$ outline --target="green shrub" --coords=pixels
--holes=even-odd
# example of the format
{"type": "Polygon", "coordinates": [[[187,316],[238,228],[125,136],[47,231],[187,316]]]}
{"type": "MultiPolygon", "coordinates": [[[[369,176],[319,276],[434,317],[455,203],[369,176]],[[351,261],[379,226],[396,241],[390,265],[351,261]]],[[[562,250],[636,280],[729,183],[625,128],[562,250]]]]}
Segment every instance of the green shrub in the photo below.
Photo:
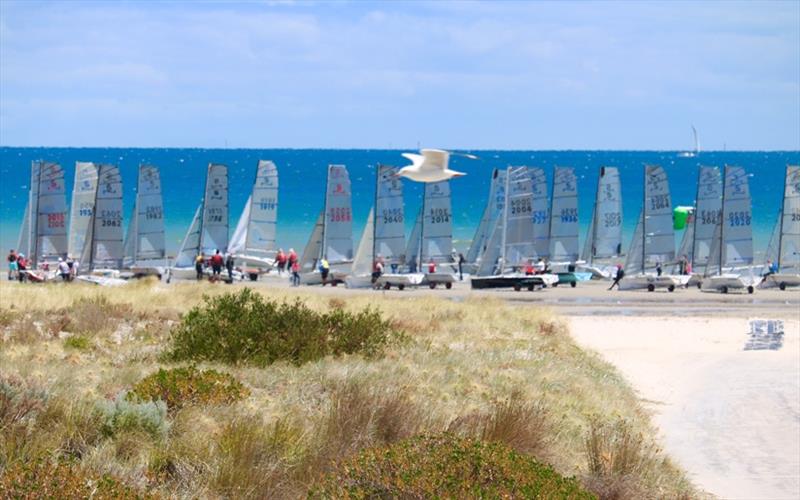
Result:
{"type": "Polygon", "coordinates": [[[191,310],[173,332],[172,350],[166,356],[173,360],[216,361],[230,363],[248,363],[262,367],[283,359],[298,365],[330,355],[358,353],[368,356],[379,356],[386,344],[402,337],[392,329],[390,322],[383,319],[378,311],[368,308],[354,314],[341,309],[334,309],[326,313],[319,313],[298,300],[292,303],[283,303],[266,299],[249,289],[243,289],[240,293],[204,298],[204,304],[191,310]]]}
{"type": "Polygon", "coordinates": [[[231,375],[213,370],[200,371],[193,366],[165,370],[163,369],[146,377],[136,384],[128,396],[128,400],[151,401],[163,401],[171,412],[188,405],[210,405],[229,404],[249,396],[249,390],[231,375]]]}
{"type": "Polygon", "coordinates": [[[90,340],[84,336],[76,335],[65,339],[64,344],[65,347],[80,350],[86,350],[90,348],[91,344],[90,340]]]}
{"type": "Polygon", "coordinates": [[[152,498],[148,495],[142,495],[110,476],[92,477],[75,464],[64,462],[53,463],[41,460],[17,462],[6,468],[0,476],[0,498],[39,499],[66,498],[89,498],[100,500],[152,498]]]}
{"type": "Polygon", "coordinates": [[[123,391],[112,401],[105,400],[97,403],[96,409],[101,418],[101,431],[106,436],[113,436],[121,432],[136,431],[142,431],[156,439],[165,437],[169,430],[169,423],[167,419],[167,406],[163,401],[133,402],[129,401],[123,391]]]}
{"type": "Polygon", "coordinates": [[[318,486],[310,491],[310,497],[333,498],[533,498],[588,499],[596,497],[583,489],[575,479],[562,477],[550,467],[518,453],[498,442],[490,443],[449,434],[433,436],[421,436],[408,439],[386,447],[366,450],[354,458],[340,463],[334,471],[323,478],[318,486]]]}

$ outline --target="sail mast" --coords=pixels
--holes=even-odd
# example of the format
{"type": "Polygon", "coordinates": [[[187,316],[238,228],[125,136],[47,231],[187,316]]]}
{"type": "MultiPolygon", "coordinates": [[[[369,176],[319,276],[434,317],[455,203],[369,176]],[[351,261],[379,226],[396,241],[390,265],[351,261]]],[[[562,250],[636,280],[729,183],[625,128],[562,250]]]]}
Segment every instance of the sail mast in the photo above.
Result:
{"type": "Polygon", "coordinates": [[[508,167],[505,182],[504,205],[502,222],[501,245],[501,265],[499,271],[502,275],[506,266],[506,256],[507,224],[507,219],[509,207],[510,180],[512,171],[512,167],[508,167]]]}
{"type": "Polygon", "coordinates": [[[39,240],[38,236],[39,230],[39,202],[41,187],[41,161],[35,161],[32,165],[32,179],[31,186],[33,188],[34,178],[33,172],[35,168],[36,173],[35,177],[36,189],[35,195],[32,196],[31,215],[31,221],[30,226],[31,230],[31,236],[29,240],[29,252],[28,259],[32,262],[32,266],[38,268],[39,240]]]}
{"type": "Polygon", "coordinates": [[[782,264],[781,260],[783,252],[783,238],[785,218],[786,193],[787,189],[789,173],[788,165],[786,171],[784,178],[784,185],[782,201],[781,208],[781,214],[779,220],[780,227],[778,245],[778,251],[777,262],[778,270],[780,271],[782,264]]]}
{"type": "Polygon", "coordinates": [[[374,211],[372,223],[373,239],[371,249],[370,267],[373,271],[374,263],[376,259],[376,237],[377,220],[380,215],[377,211],[378,207],[378,191],[380,187],[381,177],[381,165],[379,162],[376,167],[376,181],[373,202],[374,211]]]}
{"type": "Polygon", "coordinates": [[[647,233],[646,231],[647,209],[647,183],[648,177],[647,172],[649,167],[645,164],[644,173],[644,190],[643,194],[642,219],[642,262],[641,266],[642,274],[645,274],[646,243],[646,237],[647,233]]]}
{"type": "Polygon", "coordinates": [[[208,191],[208,187],[209,179],[211,174],[212,166],[210,163],[207,168],[207,172],[206,181],[204,188],[203,197],[201,201],[200,210],[200,215],[199,228],[197,248],[195,254],[196,256],[201,254],[203,248],[204,228],[203,228],[206,215],[206,206],[205,208],[206,200],[206,195],[208,191]]]}
{"type": "Polygon", "coordinates": [[[420,221],[421,225],[420,230],[419,255],[418,260],[418,271],[422,270],[424,261],[423,257],[423,253],[425,237],[425,220],[426,216],[425,211],[425,203],[427,192],[428,183],[424,183],[422,191],[423,191],[421,211],[422,216],[420,221]]]}
{"type": "Polygon", "coordinates": [[[720,218],[720,236],[719,251],[718,274],[722,276],[723,260],[725,243],[724,242],[724,230],[725,220],[724,220],[727,185],[728,169],[728,165],[725,165],[723,170],[722,177],[723,194],[722,198],[720,218]]]}
{"type": "Polygon", "coordinates": [[[319,256],[317,260],[319,261],[324,258],[326,258],[327,252],[327,245],[326,241],[327,237],[327,233],[326,229],[328,220],[328,215],[327,211],[328,207],[328,197],[330,186],[330,179],[331,165],[329,165],[327,171],[325,187],[325,194],[323,210],[322,244],[319,256]]]}
{"type": "Polygon", "coordinates": [[[598,202],[601,192],[601,182],[605,172],[605,167],[601,167],[600,174],[598,177],[596,192],[594,203],[591,237],[591,241],[589,257],[589,264],[593,264],[595,253],[598,223],[598,202]]]}
{"type": "Polygon", "coordinates": [[[104,165],[97,166],[98,180],[95,188],[92,215],[90,226],[91,230],[91,237],[88,243],[90,245],[89,250],[89,260],[87,264],[90,272],[93,268],[94,254],[95,226],[96,222],[97,206],[98,194],[102,177],[103,169],[104,165]]]}
{"type": "Polygon", "coordinates": [[[690,260],[692,268],[692,272],[694,272],[695,264],[696,249],[697,237],[697,221],[699,214],[700,185],[703,171],[703,167],[701,166],[698,171],[698,179],[696,191],[694,218],[692,224],[693,224],[692,228],[693,232],[691,250],[692,255],[690,260]]]}

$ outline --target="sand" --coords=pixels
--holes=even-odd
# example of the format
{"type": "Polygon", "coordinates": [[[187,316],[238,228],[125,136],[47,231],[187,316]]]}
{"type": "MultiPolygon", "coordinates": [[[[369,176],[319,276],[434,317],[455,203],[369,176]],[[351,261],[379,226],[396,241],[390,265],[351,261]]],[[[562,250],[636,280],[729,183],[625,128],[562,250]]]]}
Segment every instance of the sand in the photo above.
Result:
{"type": "Polygon", "coordinates": [[[743,350],[747,341],[748,321],[741,317],[699,317],[661,316],[628,318],[607,317],[600,323],[594,318],[572,316],[569,320],[573,337],[583,346],[596,350],[607,360],[617,366],[642,397],[644,405],[654,411],[654,420],[660,431],[665,451],[683,467],[697,486],[722,498],[739,499],[800,499],[800,320],[800,309],[775,316],[787,320],[782,347],[776,350],[743,350]]]}

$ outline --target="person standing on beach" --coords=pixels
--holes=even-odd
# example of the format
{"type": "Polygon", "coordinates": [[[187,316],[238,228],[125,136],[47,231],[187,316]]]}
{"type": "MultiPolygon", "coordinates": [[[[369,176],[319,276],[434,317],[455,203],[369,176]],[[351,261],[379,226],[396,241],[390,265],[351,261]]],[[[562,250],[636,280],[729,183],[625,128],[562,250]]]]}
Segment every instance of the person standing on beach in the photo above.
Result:
{"type": "Polygon", "coordinates": [[[541,257],[540,256],[536,264],[535,270],[536,274],[541,274],[545,273],[546,265],[543,258],[541,257]]]}
{"type": "Polygon", "coordinates": [[[373,269],[371,282],[374,284],[380,278],[383,273],[384,265],[380,256],[373,262],[373,269]]]}
{"type": "Polygon", "coordinates": [[[621,264],[617,264],[615,277],[613,282],[609,289],[608,288],[609,291],[613,289],[615,285],[616,285],[619,290],[619,283],[624,276],[624,270],[622,265],[621,264]]]}
{"type": "Polygon", "coordinates": [[[429,274],[433,274],[436,273],[436,266],[435,262],[433,258],[431,258],[428,265],[428,272],[429,274]]]}
{"type": "Polygon", "coordinates": [[[463,282],[463,264],[464,264],[466,260],[462,253],[458,253],[458,266],[459,280],[463,282]]]}
{"type": "Polygon", "coordinates": [[[24,254],[19,253],[16,260],[17,264],[17,276],[20,283],[24,282],[27,278],[26,272],[27,268],[27,260],[24,254]]]}
{"type": "Polygon", "coordinates": [[[216,249],[215,254],[211,257],[212,275],[213,281],[217,281],[220,277],[222,268],[224,261],[219,249],[216,249]]]}
{"type": "Polygon", "coordinates": [[[68,282],[70,279],[71,270],[67,263],[62,258],[58,258],[58,271],[61,277],[63,282],[68,282]]]}
{"type": "Polygon", "coordinates": [[[327,260],[323,257],[320,261],[319,268],[320,274],[321,272],[322,283],[323,287],[326,283],[330,270],[330,266],[327,260]]]}
{"type": "Polygon", "coordinates": [[[204,263],[205,259],[202,251],[196,256],[195,260],[196,278],[199,282],[203,277],[203,271],[204,263]]]}
{"type": "Polygon", "coordinates": [[[299,286],[300,282],[300,277],[299,273],[300,269],[299,263],[296,258],[292,263],[290,268],[291,272],[291,280],[292,286],[299,286]]]}
{"type": "Polygon", "coordinates": [[[660,261],[657,261],[656,264],[656,272],[658,277],[660,277],[662,274],[662,266],[660,261]]]}
{"type": "Polygon", "coordinates": [[[229,281],[232,282],[233,280],[233,276],[232,274],[234,266],[234,259],[232,254],[228,253],[225,261],[225,265],[228,275],[229,281]]]}
{"type": "Polygon", "coordinates": [[[7,257],[8,267],[8,274],[7,279],[12,280],[16,278],[17,268],[17,255],[14,249],[11,249],[7,257]]]}
{"type": "Polygon", "coordinates": [[[281,275],[286,268],[287,261],[287,257],[282,248],[277,251],[275,260],[277,265],[278,274],[281,275]]]}
{"type": "Polygon", "coordinates": [[[291,269],[292,265],[296,262],[298,262],[298,258],[297,254],[293,248],[289,248],[289,253],[287,258],[288,266],[287,264],[287,269],[291,269]]]}

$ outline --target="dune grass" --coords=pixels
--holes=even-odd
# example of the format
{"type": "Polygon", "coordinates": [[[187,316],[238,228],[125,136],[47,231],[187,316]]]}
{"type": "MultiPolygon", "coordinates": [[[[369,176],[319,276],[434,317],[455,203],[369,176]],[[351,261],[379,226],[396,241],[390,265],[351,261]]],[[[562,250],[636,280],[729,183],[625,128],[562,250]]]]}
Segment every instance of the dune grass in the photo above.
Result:
{"type": "Polygon", "coordinates": [[[299,300],[309,309],[323,314],[338,310],[356,313],[370,307],[409,341],[387,345],[377,357],[343,353],[301,363],[279,360],[265,366],[204,361],[196,367],[228,373],[247,387],[245,399],[168,409],[168,430],[164,435],[130,428],[104,434],[97,412],[98,402],[111,402],[157,370],[181,367],[164,359],[184,314],[203,303],[203,295],[218,296],[233,289],[194,283],[164,284],[144,281],[115,289],[60,284],[37,286],[0,283],[0,294],[7,298],[0,307],[0,365],[8,378],[0,395],[0,468],[9,468],[26,460],[70,458],[96,477],[110,476],[143,493],[174,497],[300,498],[342,463],[364,451],[422,435],[452,434],[486,442],[500,442],[523,455],[551,465],[559,474],[578,477],[586,488],[603,498],[676,498],[696,495],[686,478],[654,445],[654,432],[633,391],[610,365],[573,344],[563,323],[547,310],[484,299],[456,303],[430,297],[387,300],[377,293],[349,294],[334,298],[306,290],[255,288],[268,300],[289,303],[299,300]],[[75,336],[85,340],[69,343],[62,340],[75,336]]]}

